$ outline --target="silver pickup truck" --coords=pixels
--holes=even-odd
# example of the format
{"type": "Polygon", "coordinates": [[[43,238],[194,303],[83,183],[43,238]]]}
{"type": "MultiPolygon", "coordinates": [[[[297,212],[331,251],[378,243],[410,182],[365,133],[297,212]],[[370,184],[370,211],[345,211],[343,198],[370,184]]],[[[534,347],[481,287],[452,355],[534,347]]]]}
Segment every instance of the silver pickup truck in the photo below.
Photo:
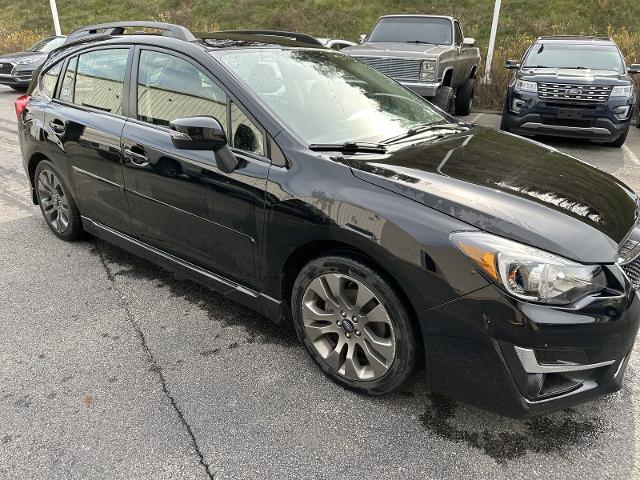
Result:
{"type": "Polygon", "coordinates": [[[465,38],[459,21],[454,17],[426,15],[387,15],[381,17],[368,35],[361,35],[360,44],[342,50],[394,79],[445,110],[451,111],[455,105],[455,112],[460,115],[466,115],[470,112],[474,96],[476,76],[480,62],[480,50],[474,46],[475,42],[474,38],[465,38]]]}

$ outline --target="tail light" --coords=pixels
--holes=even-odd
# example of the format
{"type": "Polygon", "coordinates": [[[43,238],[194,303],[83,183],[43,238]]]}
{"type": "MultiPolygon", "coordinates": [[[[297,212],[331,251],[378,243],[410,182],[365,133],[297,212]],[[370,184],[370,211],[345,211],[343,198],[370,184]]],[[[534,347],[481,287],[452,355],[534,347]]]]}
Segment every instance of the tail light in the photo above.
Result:
{"type": "Polygon", "coordinates": [[[17,117],[20,118],[22,114],[26,109],[28,105],[30,99],[30,95],[22,95],[15,100],[15,104],[14,104],[17,117]]]}

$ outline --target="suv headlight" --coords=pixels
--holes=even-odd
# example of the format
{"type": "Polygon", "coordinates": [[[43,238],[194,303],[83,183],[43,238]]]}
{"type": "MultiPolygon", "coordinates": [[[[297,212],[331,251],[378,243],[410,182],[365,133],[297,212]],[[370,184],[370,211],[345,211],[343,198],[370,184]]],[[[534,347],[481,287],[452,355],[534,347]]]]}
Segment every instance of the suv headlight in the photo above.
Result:
{"type": "Polygon", "coordinates": [[[614,86],[611,92],[611,96],[614,97],[628,97],[632,96],[633,92],[633,85],[624,85],[622,86],[614,86]]]}
{"type": "Polygon", "coordinates": [[[518,79],[515,83],[515,87],[514,87],[516,92],[528,92],[537,93],[537,82],[522,80],[518,79]]]}
{"type": "Polygon", "coordinates": [[[457,232],[450,235],[450,239],[459,250],[472,260],[485,276],[516,298],[527,301],[558,305],[571,304],[588,295],[600,292],[607,287],[606,275],[600,265],[583,265],[535,248],[483,232],[457,232]]]}
{"type": "Polygon", "coordinates": [[[37,59],[32,57],[28,57],[17,61],[16,63],[19,65],[25,65],[34,63],[36,60],[37,59]]]}
{"type": "Polygon", "coordinates": [[[435,81],[436,64],[436,60],[424,60],[421,64],[420,76],[420,80],[427,81],[435,81]]]}

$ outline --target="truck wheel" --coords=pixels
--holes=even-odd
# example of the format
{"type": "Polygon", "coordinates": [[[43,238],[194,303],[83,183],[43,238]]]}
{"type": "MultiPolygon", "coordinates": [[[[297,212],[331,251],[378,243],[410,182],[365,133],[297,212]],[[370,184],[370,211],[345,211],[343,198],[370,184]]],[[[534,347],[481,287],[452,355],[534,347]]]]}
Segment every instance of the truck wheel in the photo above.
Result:
{"type": "Polygon", "coordinates": [[[627,138],[629,132],[628,128],[624,133],[620,135],[617,139],[611,142],[606,142],[605,145],[612,147],[619,148],[623,146],[627,138]]]}
{"type": "Polygon", "coordinates": [[[454,92],[453,88],[446,86],[440,86],[436,94],[431,101],[432,103],[446,112],[450,112],[452,108],[453,100],[454,96],[454,92]]]}
{"type": "Polygon", "coordinates": [[[455,103],[455,110],[457,115],[465,116],[471,113],[475,90],[475,79],[469,79],[459,87],[456,94],[455,103]]]}
{"type": "Polygon", "coordinates": [[[501,116],[500,130],[505,132],[509,132],[511,131],[508,124],[506,120],[506,117],[508,113],[507,107],[505,101],[505,105],[503,106],[502,117],[501,116]]]}

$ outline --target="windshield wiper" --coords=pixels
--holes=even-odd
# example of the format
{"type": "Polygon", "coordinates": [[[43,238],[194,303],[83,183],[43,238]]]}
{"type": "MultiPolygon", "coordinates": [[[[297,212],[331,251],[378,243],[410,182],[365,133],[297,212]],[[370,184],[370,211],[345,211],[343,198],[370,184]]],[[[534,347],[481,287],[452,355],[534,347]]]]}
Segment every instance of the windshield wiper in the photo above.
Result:
{"type": "Polygon", "coordinates": [[[381,144],[365,142],[347,142],[339,144],[310,144],[308,148],[313,151],[338,151],[348,153],[354,153],[358,152],[367,153],[386,153],[387,150],[385,146],[381,144]]]}
{"type": "Polygon", "coordinates": [[[553,68],[555,67],[552,67],[544,65],[526,65],[522,68],[553,68]]]}
{"type": "Polygon", "coordinates": [[[418,40],[410,40],[405,42],[406,43],[423,44],[432,45],[438,45],[432,42],[429,42],[418,40]]]}
{"type": "Polygon", "coordinates": [[[467,130],[469,127],[462,126],[461,124],[449,123],[433,123],[429,124],[420,125],[411,128],[405,133],[385,140],[380,143],[385,144],[390,144],[416,135],[422,133],[435,130],[440,130],[463,131],[467,130]]]}

